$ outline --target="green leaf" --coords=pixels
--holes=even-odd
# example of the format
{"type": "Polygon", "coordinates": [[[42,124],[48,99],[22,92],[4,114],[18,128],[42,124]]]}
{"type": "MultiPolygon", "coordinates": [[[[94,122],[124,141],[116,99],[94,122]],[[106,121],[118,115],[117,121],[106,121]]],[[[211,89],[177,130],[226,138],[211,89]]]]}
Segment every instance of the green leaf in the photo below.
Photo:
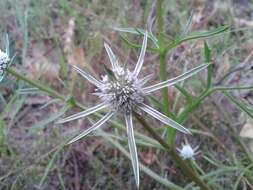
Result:
{"type": "Polygon", "coordinates": [[[201,32],[199,32],[193,33],[185,37],[176,39],[173,43],[169,44],[166,48],[166,51],[168,51],[168,50],[173,48],[184,42],[191,40],[203,38],[208,38],[213,36],[216,35],[220,34],[228,30],[230,28],[227,26],[223,26],[218,28],[217,28],[211,31],[201,32]]]}
{"type": "MultiPolygon", "coordinates": [[[[210,63],[211,61],[211,50],[209,48],[207,43],[206,42],[205,40],[204,45],[204,51],[205,61],[206,63],[210,63]]],[[[211,87],[212,83],[213,67],[211,63],[208,67],[208,71],[207,82],[207,89],[209,89],[211,87]]]]}
{"type": "Polygon", "coordinates": [[[208,46],[207,42],[205,40],[204,42],[204,50],[205,62],[209,63],[211,60],[211,51],[209,47],[208,46]]]}
{"type": "Polygon", "coordinates": [[[193,100],[192,96],[191,95],[186,89],[176,84],[173,86],[175,86],[177,90],[178,90],[185,96],[188,103],[191,104],[193,100]]]}
{"type": "Polygon", "coordinates": [[[218,28],[217,28],[211,31],[203,32],[199,32],[191,34],[190,35],[183,38],[179,40],[180,42],[181,43],[185,41],[193,40],[194,39],[205,38],[212,37],[212,36],[220,34],[228,30],[230,28],[227,26],[223,26],[218,28]]]}
{"type": "Polygon", "coordinates": [[[223,91],[223,94],[229,99],[238,107],[243,111],[248,114],[252,119],[253,117],[253,112],[250,111],[243,103],[239,101],[234,97],[232,95],[225,91],[223,91]]]}
{"type": "Polygon", "coordinates": [[[243,177],[246,173],[247,172],[251,170],[253,165],[253,163],[252,163],[245,168],[243,168],[241,172],[240,173],[240,174],[237,179],[234,185],[234,186],[233,190],[241,189],[239,188],[238,187],[243,177]]]}

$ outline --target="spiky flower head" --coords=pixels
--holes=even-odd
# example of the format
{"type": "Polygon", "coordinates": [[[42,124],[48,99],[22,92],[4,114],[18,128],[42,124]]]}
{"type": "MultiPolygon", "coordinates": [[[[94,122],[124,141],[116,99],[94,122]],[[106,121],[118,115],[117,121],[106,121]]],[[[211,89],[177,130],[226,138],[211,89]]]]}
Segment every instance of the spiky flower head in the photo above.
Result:
{"type": "Polygon", "coordinates": [[[177,148],[177,149],[179,152],[180,157],[185,160],[188,159],[194,159],[194,156],[198,154],[199,154],[198,148],[200,147],[198,146],[194,147],[196,148],[192,148],[192,146],[187,142],[184,144],[182,144],[182,148],[181,149],[177,148]]]}
{"type": "Polygon", "coordinates": [[[144,85],[145,81],[137,79],[137,78],[133,76],[131,72],[127,69],[120,68],[118,68],[118,71],[113,71],[113,76],[109,78],[108,76],[103,77],[103,81],[105,84],[97,89],[98,92],[94,94],[100,97],[101,100],[109,105],[111,110],[115,110],[113,111],[125,114],[129,114],[136,106],[141,105],[144,101],[145,94],[144,94],[142,90],[142,86],[144,85]]]}
{"type": "Polygon", "coordinates": [[[7,65],[10,60],[10,59],[7,53],[4,52],[0,50],[0,81],[1,81],[5,73],[5,71],[7,67],[7,65]]]}
{"type": "Polygon", "coordinates": [[[112,69],[107,69],[107,75],[103,75],[101,81],[95,78],[86,72],[75,66],[72,67],[86,79],[97,87],[96,91],[94,94],[98,96],[100,100],[100,104],[81,112],[60,120],[58,123],[63,123],[88,116],[89,115],[103,109],[108,109],[109,111],[97,122],[94,125],[78,135],[68,143],[72,143],[84,137],[101,126],[113,116],[119,113],[124,116],[127,130],[129,150],[130,150],[131,159],[137,186],[139,186],[139,166],[134,135],[133,126],[132,112],[143,111],[157,119],[163,123],[176,129],[184,133],[190,133],[188,129],[151,107],[146,104],[144,100],[151,93],[157,90],[174,85],[176,83],[185,80],[208,66],[208,64],[204,64],[190,70],[179,76],[151,86],[146,86],[146,84],[150,78],[150,75],[143,78],[138,77],[144,62],[144,57],[147,45],[148,33],[145,32],[141,50],[135,69],[131,71],[127,68],[120,65],[118,60],[109,46],[105,43],[104,45],[112,66],[112,69]]]}

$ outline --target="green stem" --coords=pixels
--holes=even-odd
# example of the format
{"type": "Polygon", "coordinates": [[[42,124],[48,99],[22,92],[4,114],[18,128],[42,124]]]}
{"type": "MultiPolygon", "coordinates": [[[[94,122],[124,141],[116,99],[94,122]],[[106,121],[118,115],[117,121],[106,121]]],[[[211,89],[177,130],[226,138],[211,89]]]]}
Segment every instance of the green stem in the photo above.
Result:
{"type": "MultiPolygon", "coordinates": [[[[163,31],[164,31],[163,27],[164,23],[162,15],[163,14],[162,5],[163,0],[157,0],[157,22],[158,38],[159,50],[160,68],[160,77],[161,81],[165,81],[167,79],[166,66],[166,51],[164,51],[164,46],[163,31]]],[[[163,103],[163,110],[165,114],[169,115],[169,107],[168,92],[168,88],[164,88],[162,91],[163,103]]]]}
{"type": "Polygon", "coordinates": [[[210,190],[210,189],[207,185],[193,169],[189,166],[187,162],[182,159],[177,153],[175,149],[166,142],[154,131],[152,127],[150,127],[148,123],[139,115],[136,113],[134,113],[134,115],[137,119],[150,134],[155,139],[166,149],[172,158],[177,164],[185,175],[197,184],[203,190],[210,190]]]}
{"type": "Polygon", "coordinates": [[[43,85],[37,82],[27,78],[23,75],[19,73],[13,69],[11,68],[7,68],[7,72],[12,75],[18,79],[22,80],[35,87],[36,87],[41,90],[45,92],[49,95],[55,98],[60,99],[65,101],[65,97],[57,92],[53,90],[49,87],[45,85],[43,85]]]}
{"type": "MultiPolygon", "coordinates": [[[[160,77],[161,81],[165,81],[167,79],[166,64],[166,56],[167,52],[165,48],[165,44],[166,45],[163,37],[164,27],[163,29],[164,24],[163,15],[163,11],[162,6],[163,0],[157,0],[157,7],[156,11],[157,17],[157,23],[158,39],[159,49],[160,69],[160,77]]],[[[162,92],[163,112],[169,117],[174,117],[170,114],[169,109],[169,101],[168,88],[164,88],[163,87],[162,92]]],[[[168,127],[166,132],[168,141],[168,142],[171,146],[174,142],[176,131],[174,128],[168,127]]]]}
{"type": "Polygon", "coordinates": [[[164,27],[163,29],[164,24],[163,17],[162,18],[163,12],[162,6],[163,0],[157,0],[156,14],[157,18],[157,23],[158,37],[158,41],[159,49],[164,49],[164,44],[163,37],[164,27]]]}
{"type": "MultiPolygon", "coordinates": [[[[165,81],[167,79],[166,74],[166,54],[162,53],[161,55],[160,53],[160,77],[161,81],[165,81]]],[[[163,105],[163,110],[166,115],[169,115],[169,103],[168,92],[168,88],[164,88],[162,89],[163,105]]]]}

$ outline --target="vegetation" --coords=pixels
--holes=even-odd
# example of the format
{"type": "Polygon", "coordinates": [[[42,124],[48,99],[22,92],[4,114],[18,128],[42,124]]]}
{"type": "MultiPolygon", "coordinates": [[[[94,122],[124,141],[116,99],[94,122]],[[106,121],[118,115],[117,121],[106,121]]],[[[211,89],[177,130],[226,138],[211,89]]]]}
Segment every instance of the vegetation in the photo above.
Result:
{"type": "MultiPolygon", "coordinates": [[[[0,41],[1,50],[10,58],[8,65],[0,79],[0,189],[137,189],[187,189],[253,189],[253,98],[252,94],[253,84],[252,18],[253,12],[253,2],[249,0],[241,1],[186,1],[162,0],[152,1],[94,0],[90,1],[46,0],[1,0],[0,4],[1,20],[0,33],[2,37],[0,41]],[[106,114],[108,110],[101,110],[84,118],[65,123],[61,119],[84,110],[97,104],[98,100],[92,93],[96,91],[95,86],[82,79],[74,68],[81,68],[98,79],[105,74],[113,78],[115,74],[111,69],[110,61],[113,57],[104,46],[104,41],[110,46],[122,65],[126,65],[129,70],[134,70],[141,50],[146,49],[145,60],[139,77],[153,74],[149,83],[154,84],[171,79],[177,82],[164,88],[145,98],[145,102],[175,122],[167,126],[143,113],[133,109],[134,135],[135,143],[131,143],[123,117],[113,117],[100,129],[77,141],[76,136],[84,131],[106,114]],[[190,135],[179,132],[174,128],[181,129],[179,123],[191,131],[190,135]],[[136,142],[139,163],[134,163],[134,147],[136,142]],[[194,72],[194,68],[201,68],[202,72],[194,72]],[[147,48],[143,48],[144,43],[147,36],[147,48]],[[140,179],[138,174],[140,168],[140,179]]],[[[0,69],[4,69],[1,58],[0,69]]]]}

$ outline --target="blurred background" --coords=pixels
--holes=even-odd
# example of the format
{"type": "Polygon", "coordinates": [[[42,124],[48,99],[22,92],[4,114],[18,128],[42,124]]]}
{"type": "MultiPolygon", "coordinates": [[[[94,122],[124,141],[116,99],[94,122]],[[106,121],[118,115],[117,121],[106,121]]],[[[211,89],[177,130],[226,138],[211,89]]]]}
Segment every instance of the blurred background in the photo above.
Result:
{"type": "MultiPolygon", "coordinates": [[[[11,54],[18,53],[12,66],[15,70],[32,79],[47,84],[62,94],[66,95],[71,94],[86,106],[92,106],[97,99],[91,94],[95,88],[70,69],[69,65],[73,64],[88,70],[96,76],[103,74],[104,70],[103,64],[109,65],[109,60],[103,47],[104,42],[109,43],[121,62],[134,66],[137,60],[139,49],[130,48],[122,39],[121,35],[127,36],[133,42],[141,44],[143,38],[132,34],[121,34],[112,28],[117,27],[135,27],[145,29],[155,13],[155,5],[152,0],[8,0],[0,0],[0,43],[1,49],[5,49],[4,34],[9,33],[11,54]]],[[[55,121],[66,112],[64,102],[50,98],[44,93],[37,91],[22,81],[17,81],[12,75],[8,75],[0,85],[0,189],[24,190],[43,189],[56,190],[60,189],[75,190],[98,189],[136,189],[130,160],[109,142],[99,136],[88,137],[64,148],[58,149],[65,138],[91,125],[88,120],[80,120],[63,125],[56,125],[55,121]]],[[[248,0],[164,0],[165,35],[171,40],[184,30],[187,22],[192,14],[192,21],[188,33],[199,31],[211,30],[217,27],[226,25],[230,27],[230,31],[207,40],[212,52],[212,61],[214,65],[214,83],[218,86],[249,86],[253,84],[253,0],[248,0]]],[[[197,129],[202,132],[193,136],[189,140],[194,146],[200,145],[201,154],[196,157],[196,161],[202,166],[206,173],[216,170],[220,164],[231,164],[230,160],[223,154],[225,148],[232,151],[235,158],[239,157],[243,159],[246,155],[240,146],[245,146],[248,151],[253,151],[253,123],[251,118],[220,93],[216,93],[205,100],[204,104],[192,114],[185,124],[189,128],[197,129]],[[211,157],[218,164],[216,166],[206,161],[203,156],[211,157]]],[[[139,161],[161,176],[175,183],[183,186],[187,181],[171,161],[169,155],[162,151],[153,147],[138,145],[139,161]]],[[[180,74],[186,68],[192,68],[203,62],[203,40],[196,40],[184,43],[171,51],[170,55],[166,58],[169,77],[174,77],[180,74]]],[[[222,189],[233,189],[233,183],[239,175],[236,171],[216,173],[214,178],[219,180],[219,184],[222,189]]],[[[156,54],[148,52],[145,57],[146,61],[142,73],[157,73],[155,80],[159,80],[159,60],[156,54]]],[[[253,101],[252,90],[235,91],[230,93],[252,113],[253,107],[253,101]]],[[[141,189],[167,189],[165,185],[141,171],[141,189]]],[[[202,89],[205,73],[201,73],[184,85],[194,96],[202,89]]],[[[169,93],[172,112],[179,113],[185,102],[184,98],[176,99],[178,91],[170,87],[169,93]]],[[[120,131],[107,125],[102,129],[119,138],[122,145],[128,150],[125,131],[120,131]]],[[[237,189],[252,188],[242,178],[237,189]]],[[[179,147],[184,137],[179,135],[176,142],[179,147]]],[[[69,109],[66,114],[76,113],[79,109],[69,109]]],[[[136,130],[143,133],[142,129],[136,122],[136,130]]],[[[153,34],[157,32],[154,25],[153,34]]],[[[122,123],[120,119],[115,122],[122,123]]]]}

